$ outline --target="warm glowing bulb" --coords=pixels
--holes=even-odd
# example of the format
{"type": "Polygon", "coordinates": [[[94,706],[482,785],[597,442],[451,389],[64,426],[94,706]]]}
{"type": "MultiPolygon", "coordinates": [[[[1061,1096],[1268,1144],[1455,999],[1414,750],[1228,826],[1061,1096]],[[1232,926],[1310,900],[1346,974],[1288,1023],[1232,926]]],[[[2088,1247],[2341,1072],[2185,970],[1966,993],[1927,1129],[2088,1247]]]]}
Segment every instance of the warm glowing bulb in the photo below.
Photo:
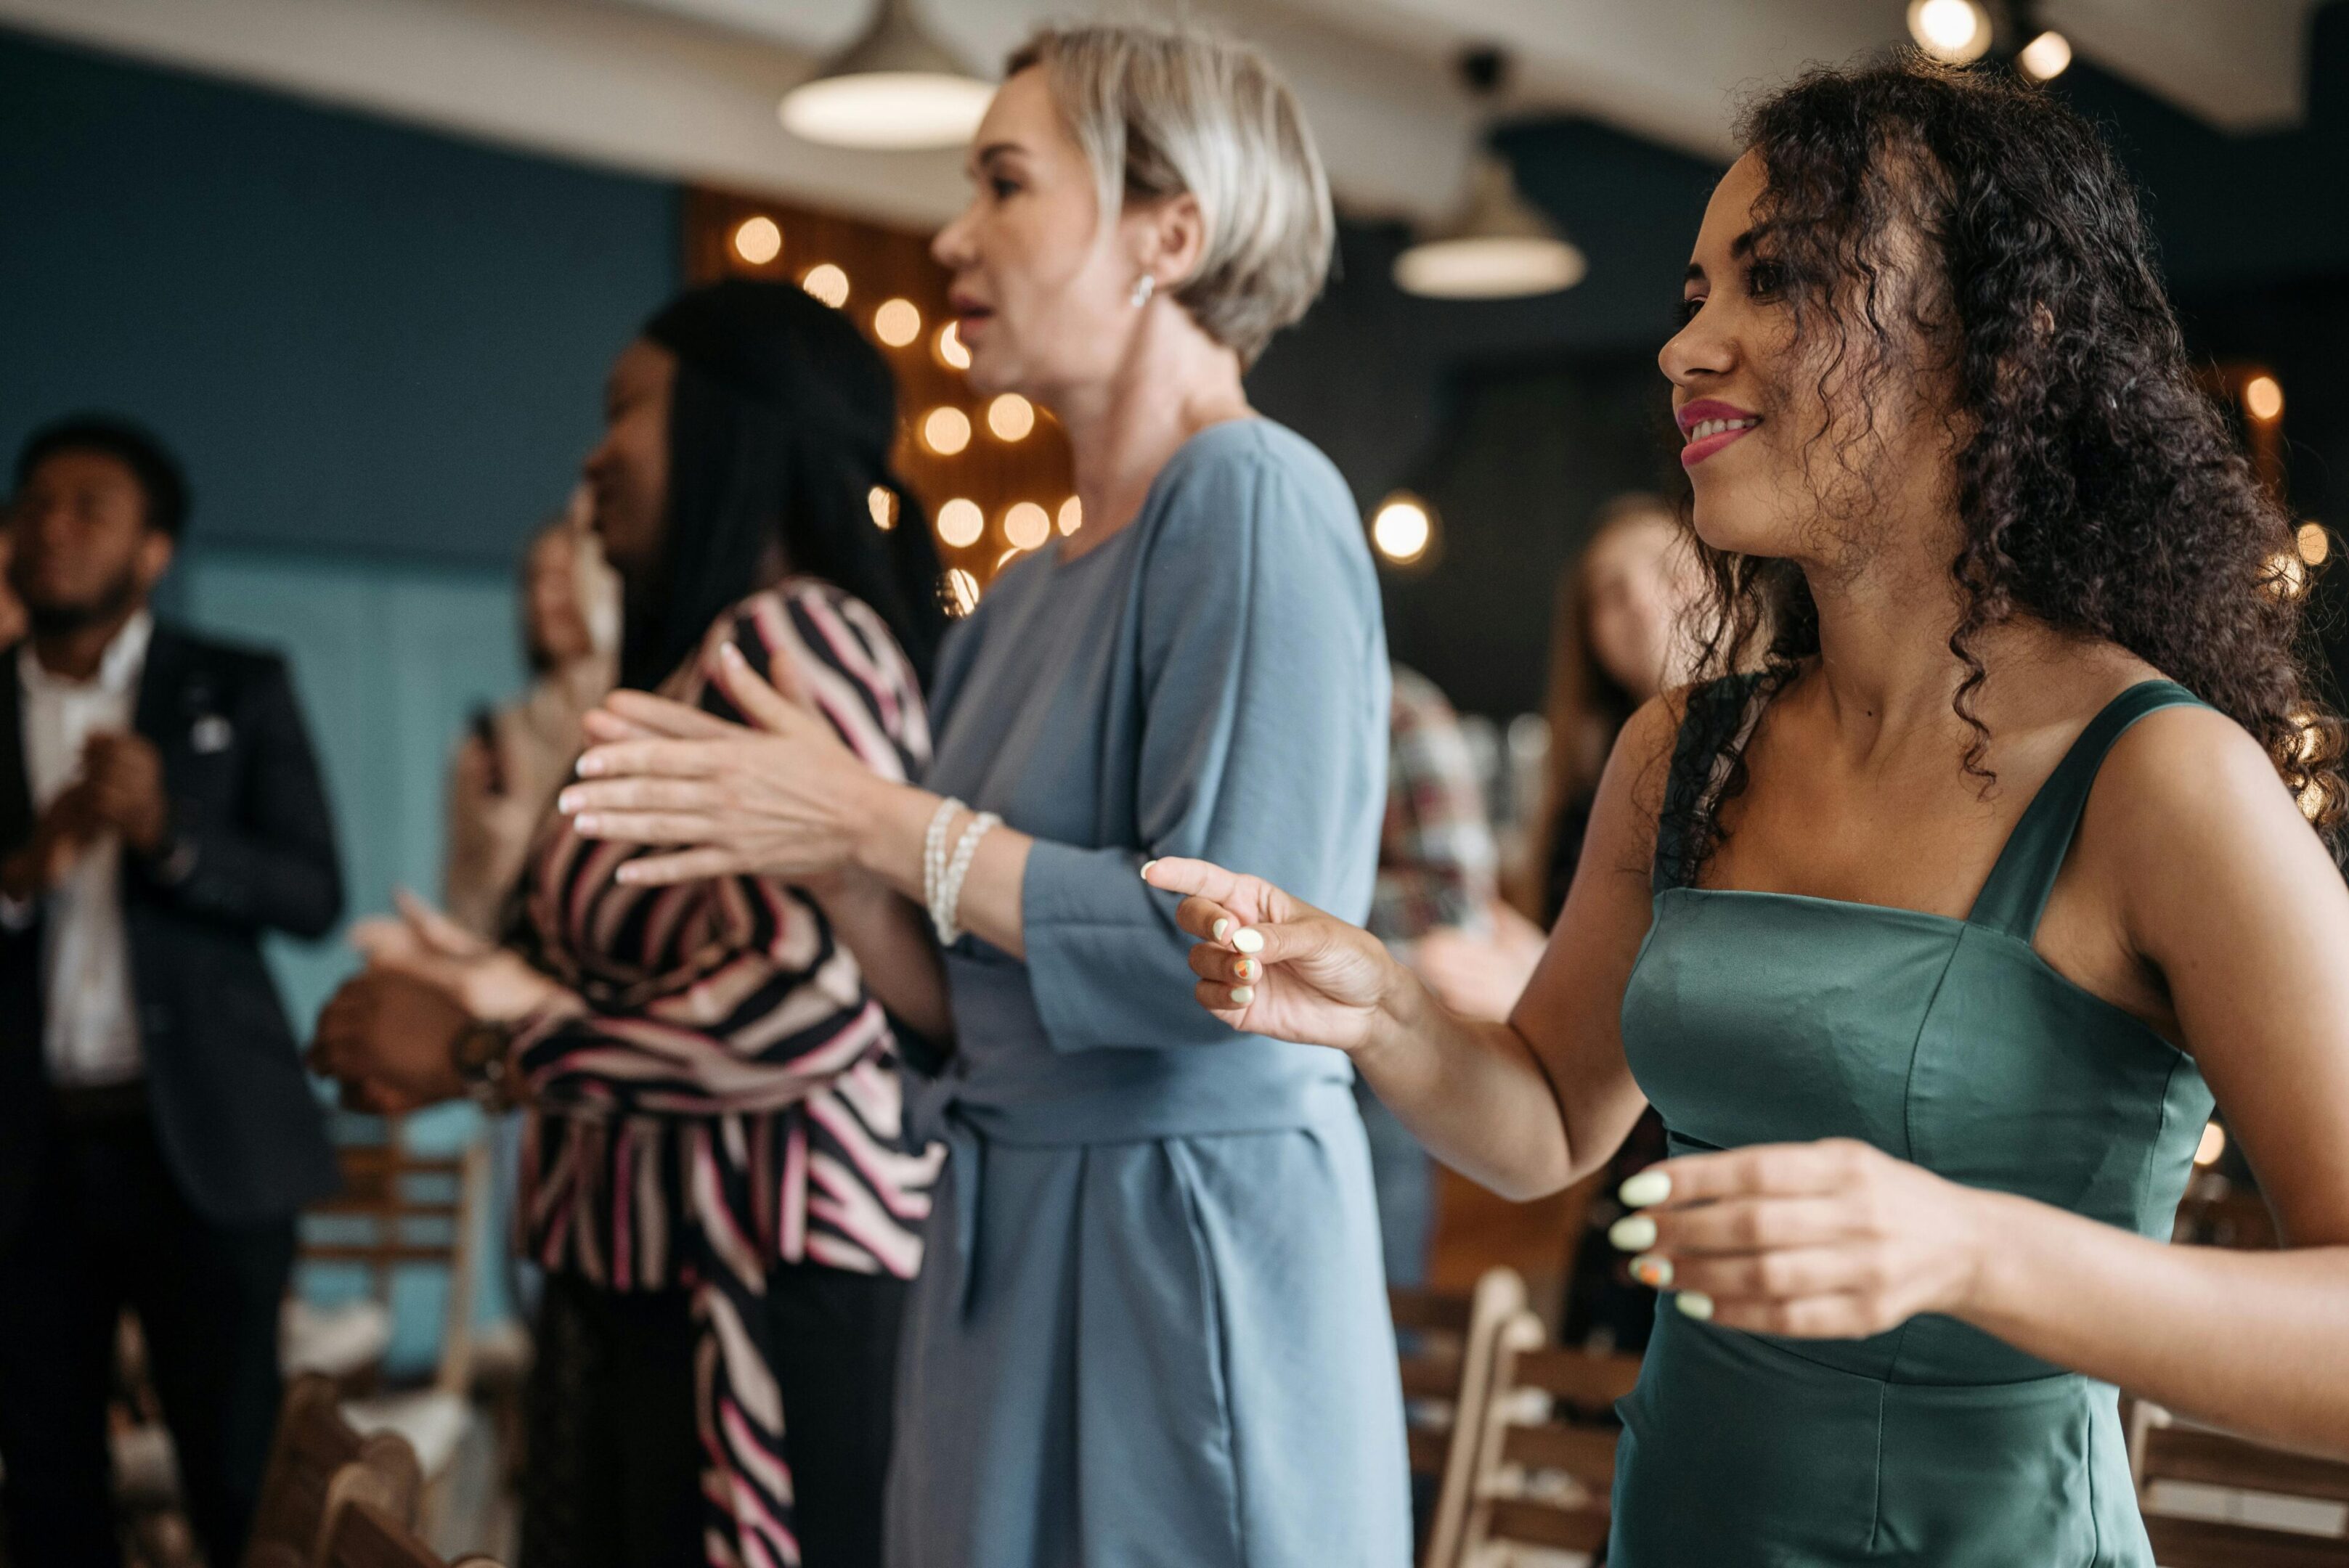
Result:
{"type": "Polygon", "coordinates": [[[897,501],[895,495],[886,487],[875,486],[868,491],[868,510],[874,525],[885,531],[895,527],[897,501]]]}
{"type": "Polygon", "coordinates": [[[921,428],[924,442],[933,451],[942,456],[951,456],[960,453],[968,444],[971,438],[971,424],[968,416],[959,409],[949,406],[941,406],[932,409],[924,418],[921,428]]]}
{"type": "Polygon", "coordinates": [[[764,265],[774,262],[780,255],[783,247],[783,237],[779,226],[770,218],[762,215],[747,219],[735,229],[732,238],[733,248],[741,260],[754,265],[764,265]]]}
{"type": "Polygon", "coordinates": [[[1058,510],[1057,521],[1059,531],[1063,536],[1071,535],[1079,530],[1082,522],[1082,508],[1081,500],[1077,496],[1071,495],[1063,501],[1058,510]]]}
{"type": "Polygon", "coordinates": [[[958,324],[950,322],[941,328],[935,340],[936,355],[942,365],[954,369],[968,369],[971,362],[971,356],[967,347],[961,343],[958,334],[958,324]]]}
{"type": "Polygon", "coordinates": [[[2205,1167],[2215,1164],[2224,1152],[2227,1140],[2223,1128],[2216,1121],[2207,1122],[2202,1132],[2193,1159],[2196,1165],[2205,1167]]]}
{"type": "Polygon", "coordinates": [[[2050,30],[2040,33],[2019,51],[2017,63],[2027,75],[2039,81],[2051,80],[2067,68],[2073,58],[2073,52],[2067,39],[2060,33],[2050,30]]]}
{"type": "Polygon", "coordinates": [[[1042,506],[1031,501],[1020,501],[1010,507],[1004,517],[1004,531],[1007,540],[1019,550],[1035,550],[1050,540],[1052,526],[1050,518],[1042,506]]]}
{"type": "Polygon", "coordinates": [[[2280,552],[2267,561],[2262,581],[2268,592],[2277,598],[2294,599],[2300,596],[2307,585],[2308,569],[2297,551],[2280,552]]]}
{"type": "Polygon", "coordinates": [[[2242,387],[2242,399],[2245,409],[2251,418],[2262,423],[2271,422],[2280,418],[2283,408],[2283,396],[2280,384],[2272,376],[2262,373],[2251,377],[2242,387]]]}
{"type": "Polygon", "coordinates": [[[2302,524],[2296,532],[2295,543],[2302,560],[2312,567],[2326,562],[2330,552],[2329,534],[2321,523],[2310,521],[2302,524]]]}
{"type": "Polygon", "coordinates": [[[954,548],[966,548],[977,542],[984,532],[984,513],[976,502],[965,498],[955,498],[945,502],[938,510],[936,523],[936,533],[943,542],[954,548]]]}
{"type": "Polygon", "coordinates": [[[947,613],[954,617],[967,616],[975,607],[980,596],[977,578],[966,569],[957,567],[947,572],[944,583],[944,594],[947,613]]]}
{"type": "Polygon", "coordinates": [[[810,294],[828,305],[837,308],[843,307],[848,300],[850,289],[849,279],[843,270],[835,264],[824,262],[812,267],[801,277],[801,286],[810,294]]]}
{"type": "Polygon", "coordinates": [[[920,311],[912,302],[902,298],[891,298],[875,309],[873,320],[874,335],[885,346],[901,347],[912,343],[920,335],[922,322],[920,311]]]}
{"type": "Polygon", "coordinates": [[[1907,14],[1908,27],[1918,45],[1936,58],[1951,64],[1969,64],[1988,51],[1992,30],[1988,13],[1979,0],[1911,0],[1907,14]]]}
{"type": "Polygon", "coordinates": [[[1005,393],[993,399],[988,407],[987,416],[988,427],[995,436],[1007,442],[1018,441],[1031,432],[1036,423],[1035,407],[1026,398],[1015,393],[1005,393]]]}
{"type": "Polygon", "coordinates": [[[1383,503],[1373,517],[1372,540],[1381,555],[1401,565],[1416,561],[1426,552],[1433,537],[1433,519],[1423,504],[1410,498],[1395,497],[1383,503]]]}

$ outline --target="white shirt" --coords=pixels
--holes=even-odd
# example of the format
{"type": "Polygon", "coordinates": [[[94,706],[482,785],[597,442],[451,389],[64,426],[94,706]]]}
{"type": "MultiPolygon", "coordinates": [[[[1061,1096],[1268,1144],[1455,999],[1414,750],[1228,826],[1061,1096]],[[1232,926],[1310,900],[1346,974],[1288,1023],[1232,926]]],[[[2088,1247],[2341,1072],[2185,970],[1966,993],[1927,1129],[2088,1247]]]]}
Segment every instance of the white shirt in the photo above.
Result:
{"type": "MultiPolygon", "coordinates": [[[[135,1080],[143,1070],[121,895],[121,845],[119,834],[109,832],[87,849],[64,882],[44,900],[45,1052],[50,1082],[62,1087],[98,1087],[135,1080]]],[[[128,621],[106,648],[94,679],[79,683],[43,668],[28,640],[19,647],[16,674],[21,688],[24,752],[34,806],[40,812],[80,777],[84,744],[93,732],[129,732],[153,624],[143,609],[128,621]]]]}

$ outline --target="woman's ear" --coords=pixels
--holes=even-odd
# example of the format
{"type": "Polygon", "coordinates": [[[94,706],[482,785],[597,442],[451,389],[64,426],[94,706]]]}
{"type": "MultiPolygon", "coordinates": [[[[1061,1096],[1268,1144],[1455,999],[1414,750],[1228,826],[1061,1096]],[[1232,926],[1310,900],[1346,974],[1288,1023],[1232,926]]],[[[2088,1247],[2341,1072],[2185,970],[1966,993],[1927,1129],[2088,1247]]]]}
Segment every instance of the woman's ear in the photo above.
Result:
{"type": "Polygon", "coordinates": [[[1208,237],[1206,216],[1195,196],[1188,191],[1155,202],[1134,215],[1144,224],[1141,239],[1141,271],[1151,276],[1159,291],[1170,290],[1192,279],[1203,261],[1208,237]]]}

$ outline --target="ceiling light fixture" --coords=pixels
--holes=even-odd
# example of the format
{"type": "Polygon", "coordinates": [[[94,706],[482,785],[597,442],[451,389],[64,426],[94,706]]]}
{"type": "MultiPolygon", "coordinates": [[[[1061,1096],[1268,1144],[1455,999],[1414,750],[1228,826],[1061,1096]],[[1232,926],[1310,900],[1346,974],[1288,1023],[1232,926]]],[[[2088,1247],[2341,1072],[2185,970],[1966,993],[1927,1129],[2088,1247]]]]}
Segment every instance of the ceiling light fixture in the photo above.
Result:
{"type": "Polygon", "coordinates": [[[2073,59],[2072,46],[2062,33],[2050,30],[2041,32],[2019,51],[2017,64],[2026,76],[2042,82],[2051,80],[2067,69],[2073,59]]]}
{"type": "Polygon", "coordinates": [[[806,140],[835,146],[897,150],[955,146],[968,142],[995,89],[928,32],[913,15],[911,0],[880,0],[872,26],[810,79],[785,94],[777,111],[785,129],[806,140]]]}
{"type": "MultiPolygon", "coordinates": [[[[1397,257],[1392,273],[1398,288],[1418,296],[1451,299],[1492,299],[1533,296],[1571,288],[1587,274],[1588,262],[1582,252],[1565,239],[1554,223],[1519,194],[1508,162],[1489,149],[1479,151],[1472,167],[1468,201],[1454,220],[1423,235],[1397,257]]],[[[1507,71],[1507,57],[1496,49],[1472,50],[1460,58],[1460,72],[1471,94],[1489,105],[1498,96],[1507,71]]]]}

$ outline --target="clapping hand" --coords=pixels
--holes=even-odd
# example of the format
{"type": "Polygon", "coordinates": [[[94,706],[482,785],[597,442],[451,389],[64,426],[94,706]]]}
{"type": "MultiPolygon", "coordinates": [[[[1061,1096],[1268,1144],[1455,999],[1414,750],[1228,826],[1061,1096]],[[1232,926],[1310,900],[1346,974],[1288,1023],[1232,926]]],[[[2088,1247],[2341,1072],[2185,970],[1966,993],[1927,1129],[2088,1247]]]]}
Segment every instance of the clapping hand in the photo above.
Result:
{"type": "Polygon", "coordinates": [[[557,802],[581,837],[675,847],[670,852],[631,859],[616,874],[631,884],[663,884],[743,874],[772,876],[805,885],[845,872],[862,823],[861,808],[878,779],[838,738],[785,659],[772,662],[773,685],[760,676],[730,643],[718,653],[718,686],[751,725],[732,724],[682,703],[627,689],[614,691],[585,721],[592,746],[577,765],[581,781],[564,789],[557,802]]]}

